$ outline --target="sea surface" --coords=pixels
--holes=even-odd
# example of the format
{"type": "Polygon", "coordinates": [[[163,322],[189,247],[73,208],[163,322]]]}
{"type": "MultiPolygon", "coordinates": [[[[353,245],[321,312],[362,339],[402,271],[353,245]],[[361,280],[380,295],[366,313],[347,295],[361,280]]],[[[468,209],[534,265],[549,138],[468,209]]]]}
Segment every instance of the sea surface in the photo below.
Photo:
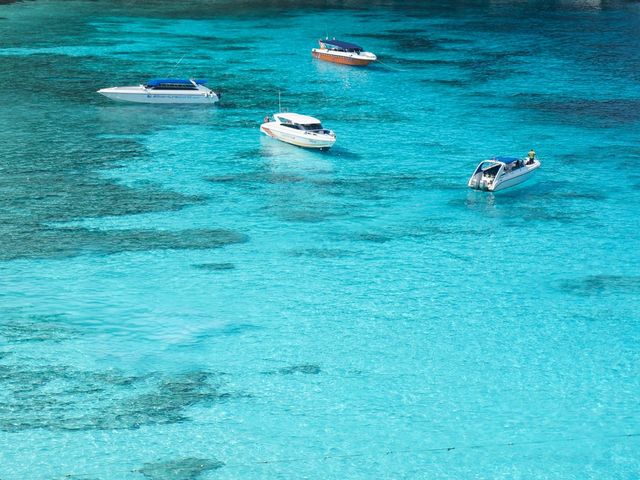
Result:
{"type": "Polygon", "coordinates": [[[0,5],[0,480],[430,479],[638,479],[640,469],[640,3],[595,1],[177,1],[37,0],[0,5]],[[215,107],[119,104],[96,93],[99,88],[140,83],[161,76],[203,77],[224,95],[215,107]],[[262,118],[278,110],[278,91],[285,109],[318,117],[338,134],[336,146],[328,152],[308,151],[269,139],[258,131],[262,118]],[[498,194],[470,191],[465,183],[479,161],[494,155],[523,156],[533,147],[543,163],[534,180],[498,194]],[[366,69],[314,61],[309,51],[326,35],[362,44],[382,60],[366,69]]]}

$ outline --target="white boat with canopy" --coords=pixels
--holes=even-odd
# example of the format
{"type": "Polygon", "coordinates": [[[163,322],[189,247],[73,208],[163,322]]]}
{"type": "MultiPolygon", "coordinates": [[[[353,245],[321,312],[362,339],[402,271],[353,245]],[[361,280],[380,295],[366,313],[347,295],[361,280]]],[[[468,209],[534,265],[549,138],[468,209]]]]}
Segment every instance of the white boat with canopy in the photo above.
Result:
{"type": "Polygon", "coordinates": [[[144,84],[133,86],[103,88],[97,92],[113,100],[126,101],[142,103],[177,104],[213,104],[219,101],[221,95],[205,86],[207,80],[185,79],[166,78],[164,79],[153,79],[144,84]]]}
{"type": "Polygon", "coordinates": [[[287,143],[307,148],[320,149],[328,149],[336,142],[336,135],[332,130],[326,129],[322,126],[321,121],[316,118],[310,116],[293,113],[286,113],[282,112],[274,114],[272,121],[267,115],[264,122],[260,127],[260,130],[267,135],[287,143]]]}
{"type": "Polygon", "coordinates": [[[324,40],[319,40],[319,48],[312,49],[312,56],[318,59],[334,63],[357,66],[365,66],[377,60],[376,55],[370,52],[365,51],[359,45],[334,39],[330,41],[328,38],[324,40]]]}
{"type": "Polygon", "coordinates": [[[473,189],[488,191],[492,192],[502,190],[519,184],[531,178],[534,171],[541,166],[540,161],[533,157],[522,159],[514,157],[495,157],[480,162],[468,182],[468,186],[473,189]]]}

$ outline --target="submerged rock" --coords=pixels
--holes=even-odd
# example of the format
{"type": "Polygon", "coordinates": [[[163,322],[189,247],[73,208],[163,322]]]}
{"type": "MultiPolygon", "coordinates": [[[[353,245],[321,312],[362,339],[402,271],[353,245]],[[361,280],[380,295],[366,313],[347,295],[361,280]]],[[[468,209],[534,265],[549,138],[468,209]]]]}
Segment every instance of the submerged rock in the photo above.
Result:
{"type": "Polygon", "coordinates": [[[204,472],[218,469],[224,466],[224,462],[219,461],[215,459],[208,459],[188,457],[161,462],[145,463],[142,468],[138,470],[145,477],[152,480],[195,480],[201,476],[204,472]]]}
{"type": "Polygon", "coordinates": [[[44,429],[52,431],[134,429],[146,425],[159,425],[189,421],[188,408],[197,405],[208,405],[233,398],[233,394],[220,390],[218,374],[202,371],[172,376],[155,375],[139,377],[126,376],[116,372],[95,372],[78,370],[70,367],[48,367],[28,368],[18,365],[0,365],[0,430],[13,432],[34,429],[44,429]]]}
{"type": "Polygon", "coordinates": [[[298,373],[305,374],[318,374],[321,372],[321,368],[317,365],[311,364],[304,364],[300,365],[296,365],[280,369],[279,372],[281,374],[286,375],[298,373]]]}
{"type": "Polygon", "coordinates": [[[194,264],[193,267],[200,270],[211,271],[222,271],[233,270],[237,267],[232,263],[203,263],[201,264],[194,264]]]}
{"type": "Polygon", "coordinates": [[[606,275],[591,275],[580,279],[572,280],[566,280],[561,283],[561,287],[564,291],[580,295],[588,295],[604,293],[626,293],[635,294],[640,293],[640,276],[606,275]]]}

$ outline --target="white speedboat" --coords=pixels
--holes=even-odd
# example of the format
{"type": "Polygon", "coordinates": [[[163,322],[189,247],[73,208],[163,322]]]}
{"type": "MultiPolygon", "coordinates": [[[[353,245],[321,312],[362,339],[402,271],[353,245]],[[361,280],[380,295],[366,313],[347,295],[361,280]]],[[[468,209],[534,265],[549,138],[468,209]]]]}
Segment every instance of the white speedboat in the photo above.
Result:
{"type": "Polygon", "coordinates": [[[99,93],[114,100],[144,103],[175,104],[212,104],[218,102],[221,94],[217,93],[205,86],[207,80],[183,79],[153,79],[144,84],[132,86],[104,88],[97,91],[99,93]]]}
{"type": "Polygon", "coordinates": [[[493,192],[505,189],[519,184],[531,178],[533,173],[541,164],[537,159],[533,158],[521,159],[513,157],[494,157],[494,158],[482,161],[477,167],[468,182],[468,186],[473,189],[489,191],[493,192]]]}
{"type": "Polygon", "coordinates": [[[273,120],[266,117],[264,123],[260,126],[260,130],[267,135],[287,143],[307,148],[322,149],[328,149],[336,142],[336,136],[334,132],[324,128],[319,120],[313,117],[292,113],[277,113],[273,115],[273,120]]]}
{"type": "Polygon", "coordinates": [[[357,66],[365,66],[377,60],[376,55],[370,52],[366,52],[358,45],[333,39],[331,40],[327,39],[323,40],[319,40],[319,48],[312,49],[312,56],[318,59],[334,63],[357,66]]]}

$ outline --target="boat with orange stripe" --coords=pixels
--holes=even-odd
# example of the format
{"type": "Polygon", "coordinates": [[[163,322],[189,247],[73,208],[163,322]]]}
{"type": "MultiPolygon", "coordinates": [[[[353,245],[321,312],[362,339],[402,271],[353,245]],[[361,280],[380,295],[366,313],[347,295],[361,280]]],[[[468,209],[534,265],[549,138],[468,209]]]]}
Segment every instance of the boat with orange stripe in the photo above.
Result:
{"type": "Polygon", "coordinates": [[[365,66],[377,60],[376,55],[370,52],[366,52],[361,46],[355,44],[334,39],[319,40],[319,44],[320,48],[316,48],[312,49],[312,57],[329,62],[355,66],[365,66]]]}

